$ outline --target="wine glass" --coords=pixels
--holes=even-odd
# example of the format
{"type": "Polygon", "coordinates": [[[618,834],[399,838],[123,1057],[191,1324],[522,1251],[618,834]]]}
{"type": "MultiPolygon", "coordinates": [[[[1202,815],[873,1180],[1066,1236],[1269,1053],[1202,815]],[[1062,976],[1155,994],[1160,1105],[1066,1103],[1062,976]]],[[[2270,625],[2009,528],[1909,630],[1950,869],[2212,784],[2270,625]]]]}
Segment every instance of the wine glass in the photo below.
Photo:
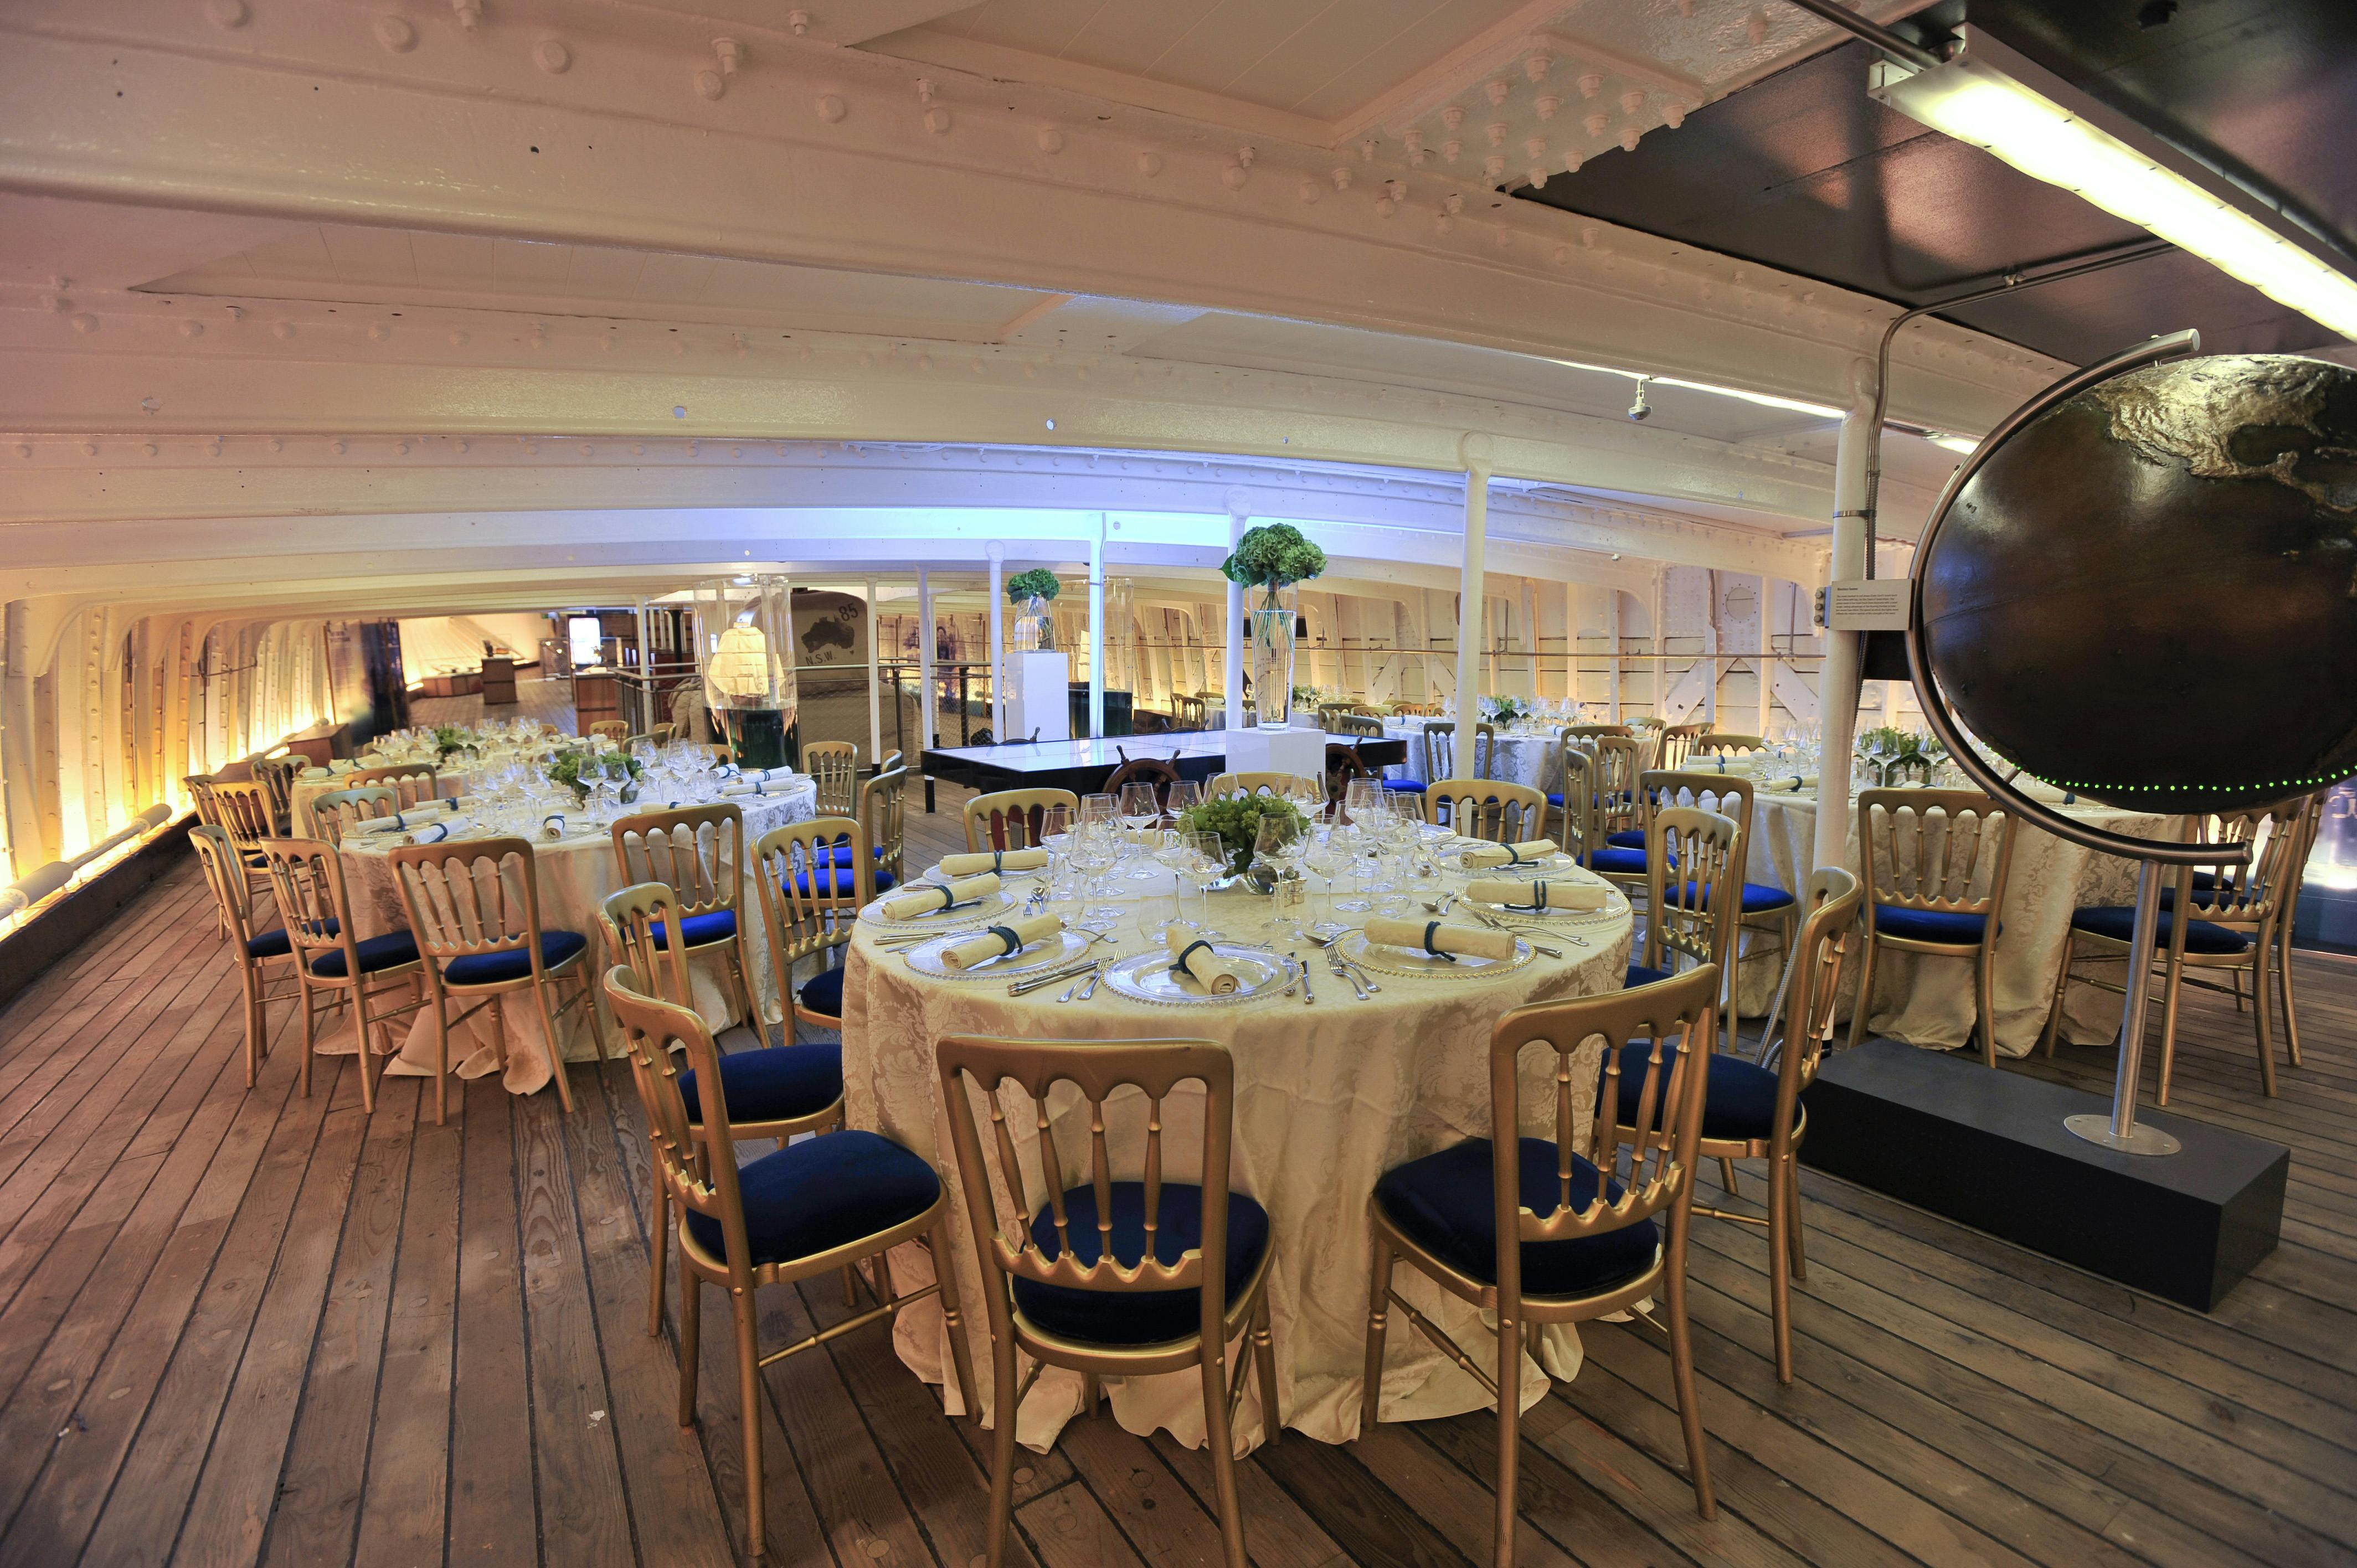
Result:
{"type": "Polygon", "coordinates": [[[1312,823],[1302,838],[1299,854],[1301,866],[1325,882],[1328,918],[1308,928],[1314,935],[1330,940],[1349,928],[1335,918],[1334,884],[1337,874],[1345,860],[1340,836],[1347,831],[1339,825],[1312,823]]]}
{"type": "Polygon", "coordinates": [[[1232,857],[1225,839],[1216,832],[1200,832],[1182,835],[1193,854],[1189,870],[1197,891],[1200,914],[1197,925],[1202,937],[1216,940],[1225,935],[1211,926],[1209,898],[1211,888],[1228,871],[1232,857]]]}
{"type": "MultiPolygon", "coordinates": [[[[1123,785],[1119,801],[1120,818],[1129,830],[1129,843],[1144,859],[1147,852],[1144,838],[1145,830],[1160,821],[1161,807],[1152,782],[1133,782],[1123,785]]],[[[1132,877],[1150,877],[1156,874],[1149,865],[1131,872],[1132,877]]]]}
{"type": "Polygon", "coordinates": [[[1086,824],[1071,835],[1068,857],[1079,883],[1075,892],[1084,906],[1076,923],[1089,930],[1108,931],[1119,921],[1122,912],[1117,907],[1103,904],[1087,905],[1088,900],[1105,897],[1098,879],[1118,862],[1118,847],[1103,826],[1096,824],[1086,824]]]}
{"type": "Polygon", "coordinates": [[[1383,809],[1385,795],[1394,792],[1385,790],[1379,781],[1370,779],[1354,779],[1348,783],[1345,799],[1345,811],[1350,822],[1354,826],[1370,820],[1383,809]]]}
{"type": "Polygon", "coordinates": [[[1180,779],[1169,785],[1165,805],[1166,811],[1174,822],[1188,811],[1204,803],[1203,787],[1198,781],[1180,779]]]}
{"type": "Polygon", "coordinates": [[[1081,802],[1080,820],[1082,826],[1110,825],[1117,820],[1119,815],[1117,804],[1114,796],[1107,793],[1095,793],[1083,797],[1081,802]]]}

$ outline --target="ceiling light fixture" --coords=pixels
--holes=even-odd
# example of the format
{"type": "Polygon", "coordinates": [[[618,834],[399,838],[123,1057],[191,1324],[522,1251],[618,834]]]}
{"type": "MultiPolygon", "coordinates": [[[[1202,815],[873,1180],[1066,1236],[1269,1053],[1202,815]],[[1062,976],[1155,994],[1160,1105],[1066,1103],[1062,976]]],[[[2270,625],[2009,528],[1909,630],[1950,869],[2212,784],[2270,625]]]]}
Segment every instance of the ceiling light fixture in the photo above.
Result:
{"type": "Polygon", "coordinates": [[[1982,148],[2025,173],[2057,186],[2203,259],[2269,297],[2347,338],[2357,338],[2357,279],[2348,271],[2352,260],[2287,214],[1975,29],[1967,27],[1947,59],[1924,67],[1886,59],[1870,68],[1869,95],[1935,131],[1982,148]]]}
{"type": "Polygon", "coordinates": [[[1758,405],[1790,411],[1828,420],[1837,420],[1844,416],[1841,410],[1796,399],[1724,385],[1581,361],[1557,360],[1553,361],[1576,370],[1616,376],[1655,386],[1672,386],[1739,400],[1758,405]]]}

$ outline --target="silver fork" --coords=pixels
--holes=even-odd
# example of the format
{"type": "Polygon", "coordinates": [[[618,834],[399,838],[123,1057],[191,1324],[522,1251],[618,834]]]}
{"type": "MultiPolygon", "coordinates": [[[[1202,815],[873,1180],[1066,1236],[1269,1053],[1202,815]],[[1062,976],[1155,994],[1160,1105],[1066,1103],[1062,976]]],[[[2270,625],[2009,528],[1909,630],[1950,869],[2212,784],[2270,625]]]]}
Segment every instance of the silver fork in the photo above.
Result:
{"type": "Polygon", "coordinates": [[[1086,983],[1079,993],[1078,1000],[1084,1002],[1090,998],[1103,977],[1105,971],[1105,964],[1101,961],[1087,978],[1086,983]]]}
{"type": "Polygon", "coordinates": [[[1315,995],[1309,978],[1309,965],[1300,955],[1295,953],[1290,955],[1298,969],[1298,980],[1303,991],[1305,1005],[1315,1004],[1315,995]]]}
{"type": "Polygon", "coordinates": [[[1350,968],[1346,966],[1340,954],[1329,949],[1328,954],[1330,967],[1335,974],[1351,984],[1358,999],[1363,1001],[1368,998],[1369,993],[1364,984],[1350,968]]]}

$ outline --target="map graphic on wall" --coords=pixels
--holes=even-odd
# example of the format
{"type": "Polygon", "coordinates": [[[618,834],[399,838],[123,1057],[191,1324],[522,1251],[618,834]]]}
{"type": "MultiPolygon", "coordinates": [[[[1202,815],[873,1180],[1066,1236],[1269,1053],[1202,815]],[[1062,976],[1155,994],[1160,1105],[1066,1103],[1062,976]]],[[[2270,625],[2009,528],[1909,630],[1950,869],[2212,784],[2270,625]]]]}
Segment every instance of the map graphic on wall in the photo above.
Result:
{"type": "Polygon", "coordinates": [[[796,588],[792,595],[792,614],[796,635],[798,669],[865,666],[867,661],[868,628],[866,605],[859,596],[834,591],[796,588]]]}

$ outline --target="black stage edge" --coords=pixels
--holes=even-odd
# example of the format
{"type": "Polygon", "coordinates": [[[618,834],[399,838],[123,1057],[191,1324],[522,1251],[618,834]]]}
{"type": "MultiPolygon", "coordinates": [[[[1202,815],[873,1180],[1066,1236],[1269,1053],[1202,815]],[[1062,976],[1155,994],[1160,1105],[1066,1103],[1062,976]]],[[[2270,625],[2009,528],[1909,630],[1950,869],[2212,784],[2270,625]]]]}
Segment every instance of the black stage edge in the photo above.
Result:
{"type": "Polygon", "coordinates": [[[2144,1110],[2138,1119],[2171,1133],[2183,1145],[2175,1156],[2147,1157],[2116,1153],[2074,1136],[2062,1125],[2065,1116],[2086,1112],[2109,1118],[2109,1101],[2022,1074],[1887,1039],[1828,1057],[1805,1097],[1807,1120],[1802,1163],[2104,1276],[2200,1310],[2212,1310],[2278,1242],[2288,1163],[2288,1148],[2197,1121],[2144,1110]]]}
{"type": "Polygon", "coordinates": [[[0,940],[0,1006],[5,1006],[54,963],[76,949],[154,882],[191,853],[184,829],[185,818],[139,849],[59,899],[29,922],[0,940]]]}

